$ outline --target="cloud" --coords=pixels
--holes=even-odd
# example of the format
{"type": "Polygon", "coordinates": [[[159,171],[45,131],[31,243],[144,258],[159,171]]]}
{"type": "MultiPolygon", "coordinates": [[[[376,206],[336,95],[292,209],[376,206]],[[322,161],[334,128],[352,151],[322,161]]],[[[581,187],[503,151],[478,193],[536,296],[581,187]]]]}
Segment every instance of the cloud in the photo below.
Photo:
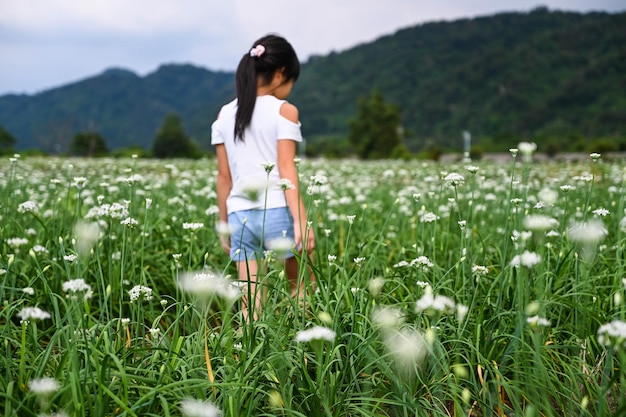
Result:
{"type": "MultiPolygon", "coordinates": [[[[190,0],[0,0],[0,55],[9,65],[0,65],[0,93],[26,91],[30,93],[57,86],[99,73],[112,66],[129,68],[143,75],[156,69],[160,64],[176,62],[193,64],[216,70],[234,70],[240,58],[258,37],[271,32],[281,34],[291,41],[303,61],[310,56],[344,50],[361,43],[369,42],[400,29],[428,21],[447,20],[490,14],[501,11],[527,11],[537,6],[536,0],[513,0],[505,4],[496,0],[478,0],[469,4],[460,0],[439,0],[435,2],[420,0],[319,0],[315,1],[285,0],[230,0],[224,1],[190,0]]],[[[542,2],[552,9],[587,11],[593,9],[614,11],[626,9],[621,0],[552,0],[542,2]]]]}

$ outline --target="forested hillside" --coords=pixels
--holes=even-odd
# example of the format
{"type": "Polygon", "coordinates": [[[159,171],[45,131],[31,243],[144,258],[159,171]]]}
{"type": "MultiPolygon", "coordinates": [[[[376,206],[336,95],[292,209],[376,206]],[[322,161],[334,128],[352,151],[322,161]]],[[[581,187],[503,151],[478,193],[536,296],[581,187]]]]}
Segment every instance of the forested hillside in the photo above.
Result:
{"type": "MultiPolygon", "coordinates": [[[[403,29],[393,34],[342,52],[312,58],[305,63],[290,100],[299,106],[305,135],[311,143],[325,137],[345,137],[348,131],[348,121],[355,116],[358,98],[379,90],[386,101],[399,105],[409,147],[416,150],[435,145],[444,148],[457,146],[462,130],[469,130],[477,142],[489,147],[504,147],[521,139],[570,145],[574,141],[606,138],[623,144],[626,137],[626,14],[554,12],[541,7],[528,13],[512,13],[448,22],[434,22],[403,29]]],[[[144,77],[122,70],[108,70],[97,76],[30,96],[0,96],[0,125],[18,139],[18,148],[38,148],[50,151],[61,150],[76,131],[92,130],[103,134],[111,149],[135,144],[149,149],[161,122],[170,111],[180,114],[187,130],[203,147],[208,147],[211,123],[221,104],[233,97],[233,73],[217,72],[188,65],[167,65],[144,77]]]]}

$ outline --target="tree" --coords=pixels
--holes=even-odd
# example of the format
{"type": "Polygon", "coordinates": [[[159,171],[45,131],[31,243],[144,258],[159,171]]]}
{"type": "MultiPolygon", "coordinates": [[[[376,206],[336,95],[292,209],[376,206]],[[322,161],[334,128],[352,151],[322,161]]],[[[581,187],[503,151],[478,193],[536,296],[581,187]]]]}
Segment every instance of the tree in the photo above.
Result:
{"type": "Polygon", "coordinates": [[[73,156],[94,157],[107,155],[109,151],[105,140],[99,133],[91,131],[81,132],[75,134],[70,145],[70,154],[73,156]]]}
{"type": "Polygon", "coordinates": [[[153,155],[158,158],[174,158],[178,157],[185,158],[196,158],[200,155],[197,145],[187,135],[184,130],[182,119],[176,113],[169,113],[166,117],[156,136],[152,149],[153,155]]]}
{"type": "Polygon", "coordinates": [[[7,154],[13,152],[13,148],[17,142],[14,136],[11,135],[4,127],[0,126],[0,154],[7,154]]]}
{"type": "Polygon", "coordinates": [[[371,97],[369,99],[362,97],[359,100],[357,117],[349,122],[350,129],[348,138],[360,158],[365,159],[374,159],[390,157],[393,150],[403,143],[402,132],[400,124],[400,111],[398,107],[384,101],[382,96],[378,90],[374,90],[371,97]]]}

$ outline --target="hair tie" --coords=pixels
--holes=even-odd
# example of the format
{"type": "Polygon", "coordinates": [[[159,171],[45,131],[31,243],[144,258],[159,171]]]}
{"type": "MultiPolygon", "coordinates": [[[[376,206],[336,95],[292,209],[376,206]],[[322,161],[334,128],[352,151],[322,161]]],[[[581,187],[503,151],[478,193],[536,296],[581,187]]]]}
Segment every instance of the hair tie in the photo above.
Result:
{"type": "Polygon", "coordinates": [[[265,53],[265,48],[263,45],[259,44],[250,50],[250,56],[259,58],[260,57],[265,53]]]}

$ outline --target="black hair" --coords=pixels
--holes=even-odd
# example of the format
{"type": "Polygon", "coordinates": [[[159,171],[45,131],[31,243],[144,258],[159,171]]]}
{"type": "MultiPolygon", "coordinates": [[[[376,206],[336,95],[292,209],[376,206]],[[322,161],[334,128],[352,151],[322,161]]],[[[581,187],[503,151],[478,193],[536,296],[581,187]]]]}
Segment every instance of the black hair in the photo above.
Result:
{"type": "Polygon", "coordinates": [[[285,38],[276,35],[270,34],[255,41],[251,48],[261,45],[264,49],[263,54],[252,56],[249,50],[241,59],[236,71],[236,93],[238,102],[236,111],[234,132],[235,140],[244,140],[244,131],[250,124],[256,101],[257,89],[257,80],[261,77],[263,83],[270,84],[277,70],[284,70],[285,82],[297,80],[300,72],[300,63],[293,47],[285,38]]]}

